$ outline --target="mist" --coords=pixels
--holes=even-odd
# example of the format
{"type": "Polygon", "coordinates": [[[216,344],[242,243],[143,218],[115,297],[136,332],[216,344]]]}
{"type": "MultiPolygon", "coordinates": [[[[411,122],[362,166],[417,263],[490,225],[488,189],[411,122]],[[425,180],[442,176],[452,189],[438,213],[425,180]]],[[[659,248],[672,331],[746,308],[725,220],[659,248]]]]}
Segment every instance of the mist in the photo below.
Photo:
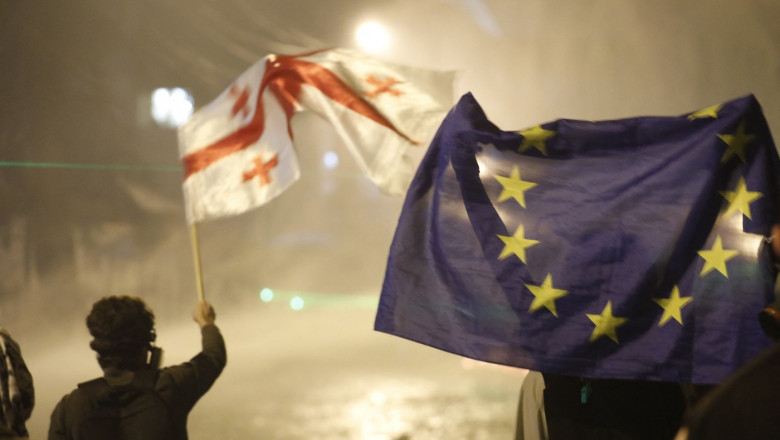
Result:
{"type": "MultiPolygon", "coordinates": [[[[198,299],[190,233],[185,221],[175,129],[157,124],[150,115],[150,94],[158,87],[184,87],[194,96],[196,109],[212,100],[249,66],[269,53],[294,54],[327,47],[359,48],[353,32],[367,19],[384,24],[391,37],[386,51],[372,55],[396,63],[458,72],[453,101],[471,91],[490,119],[503,130],[517,130],[561,118],[596,120],[652,115],[679,115],[752,93],[758,98],[773,134],[780,132],[780,3],[775,0],[599,1],[552,0],[224,1],[216,3],[197,0],[59,2],[0,0],[0,323],[19,342],[36,384],[36,406],[28,425],[33,439],[45,438],[50,414],[59,399],[79,383],[101,375],[83,322],[93,302],[105,295],[129,294],[143,297],[156,312],[158,340],[168,364],[183,362],[199,351],[199,331],[189,315],[198,299]]],[[[332,128],[314,114],[300,113],[292,120],[302,179],[269,204],[241,215],[200,224],[198,232],[206,299],[213,304],[228,347],[228,366],[189,417],[190,438],[351,439],[513,439],[518,392],[526,371],[476,362],[372,330],[388,252],[404,198],[382,194],[361,172],[332,128]],[[339,154],[336,169],[323,165],[324,153],[339,154]],[[270,302],[259,298],[264,287],[275,292],[270,302]],[[300,311],[289,306],[294,296],[304,300],[300,311]]]]}

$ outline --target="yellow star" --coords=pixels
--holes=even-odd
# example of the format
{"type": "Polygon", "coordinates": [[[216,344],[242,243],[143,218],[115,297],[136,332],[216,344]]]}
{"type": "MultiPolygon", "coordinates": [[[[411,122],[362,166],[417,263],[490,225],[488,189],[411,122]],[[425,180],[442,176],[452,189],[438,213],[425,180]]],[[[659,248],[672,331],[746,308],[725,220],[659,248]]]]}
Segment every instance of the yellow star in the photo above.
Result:
{"type": "Polygon", "coordinates": [[[498,258],[500,261],[511,255],[515,255],[524,263],[526,263],[526,258],[525,249],[540,243],[536,240],[526,239],[524,236],[524,227],[520,225],[513,236],[496,235],[504,242],[505,246],[498,258]]]}
{"type": "Polygon", "coordinates": [[[675,285],[669,298],[653,298],[653,300],[662,307],[664,311],[659,323],[659,327],[662,327],[669,319],[673,318],[682,325],[683,323],[681,313],[681,309],[691,301],[694,299],[691,297],[680,297],[679,288],[675,285]]]}
{"type": "Polygon", "coordinates": [[[512,170],[510,177],[495,176],[504,188],[499,196],[498,202],[502,202],[513,197],[522,207],[526,208],[524,193],[525,191],[538,185],[537,184],[529,181],[523,181],[520,177],[519,169],[516,165],[512,170]]]}
{"type": "Polygon", "coordinates": [[[558,317],[554,300],[567,294],[568,291],[560,289],[555,289],[552,284],[552,277],[549,273],[541,286],[526,284],[525,285],[535,297],[529,309],[529,312],[534,312],[543,306],[547,308],[554,316],[558,317]]]}
{"type": "Polygon", "coordinates": [[[724,214],[725,217],[736,211],[742,212],[747,218],[752,220],[750,208],[750,203],[763,196],[762,192],[752,192],[747,190],[746,183],[744,177],[741,177],[735,191],[723,191],[719,193],[727,200],[731,203],[724,214]]]}
{"type": "Polygon", "coordinates": [[[536,126],[531,128],[516,132],[524,137],[523,141],[519,148],[520,153],[527,150],[531,147],[535,148],[545,155],[547,155],[545,141],[555,135],[555,131],[543,129],[541,126],[536,126]]]}
{"type": "Polygon", "coordinates": [[[726,162],[733,156],[736,155],[744,162],[746,162],[745,149],[746,146],[755,139],[755,135],[749,135],[745,133],[745,124],[743,120],[739,125],[735,134],[718,134],[717,136],[728,145],[728,147],[721,160],[722,164],[726,162]]]}
{"type": "Polygon", "coordinates": [[[692,120],[699,118],[705,118],[710,117],[716,119],[718,118],[718,112],[721,108],[723,104],[719,104],[697,111],[689,115],[687,119],[692,120]]]}
{"type": "Polygon", "coordinates": [[[722,274],[728,279],[728,275],[726,265],[726,261],[738,255],[738,251],[734,250],[729,250],[723,249],[721,238],[718,234],[711,250],[703,250],[698,252],[701,257],[705,259],[705,264],[699,276],[702,277],[714,269],[718,270],[722,274]]]}
{"type": "Polygon", "coordinates": [[[608,302],[604,309],[600,315],[586,314],[589,319],[596,325],[590,337],[590,342],[593,342],[603,336],[606,336],[613,340],[615,343],[619,343],[616,332],[616,328],[624,324],[629,320],[626,318],[614,317],[612,314],[612,308],[611,301],[608,302]]]}

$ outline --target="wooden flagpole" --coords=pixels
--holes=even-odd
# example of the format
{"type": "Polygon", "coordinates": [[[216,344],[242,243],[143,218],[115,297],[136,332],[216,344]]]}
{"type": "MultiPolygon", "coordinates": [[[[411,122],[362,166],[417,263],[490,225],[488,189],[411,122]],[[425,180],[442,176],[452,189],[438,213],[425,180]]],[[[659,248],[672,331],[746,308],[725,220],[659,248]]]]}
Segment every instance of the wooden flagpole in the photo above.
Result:
{"type": "Polygon", "coordinates": [[[191,239],[193,247],[194,264],[195,268],[197,285],[198,297],[201,302],[205,300],[203,285],[201,266],[197,232],[196,222],[193,222],[190,229],[191,233],[191,239]]]}

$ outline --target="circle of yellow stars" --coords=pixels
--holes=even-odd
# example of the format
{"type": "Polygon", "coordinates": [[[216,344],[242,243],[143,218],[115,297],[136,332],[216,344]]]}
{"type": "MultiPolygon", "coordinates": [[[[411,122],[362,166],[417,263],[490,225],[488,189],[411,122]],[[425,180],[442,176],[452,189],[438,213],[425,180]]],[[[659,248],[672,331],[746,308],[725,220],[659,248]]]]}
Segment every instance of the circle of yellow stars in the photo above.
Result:
{"type": "MultiPolygon", "coordinates": [[[[553,275],[548,273],[541,284],[524,284],[534,297],[528,310],[530,314],[544,308],[557,318],[558,316],[556,301],[569,293],[566,289],[553,287],[553,275]]],[[[585,314],[594,326],[589,341],[594,342],[605,337],[619,344],[617,329],[629,322],[628,318],[614,315],[612,302],[608,301],[600,314],[585,314]]],[[[496,200],[500,203],[511,199],[526,209],[526,192],[536,187],[537,183],[523,180],[518,166],[514,166],[508,177],[496,175],[502,189],[496,200]]],[[[744,178],[740,177],[734,190],[719,192],[729,204],[721,216],[725,217],[738,212],[751,220],[750,204],[764,195],[759,192],[749,191],[744,178]]],[[[710,249],[697,252],[704,261],[700,278],[715,270],[728,279],[726,263],[740,253],[736,250],[724,248],[721,236],[717,235],[710,249]]],[[[683,326],[682,310],[694,300],[692,296],[681,296],[679,287],[675,285],[668,297],[655,297],[651,299],[663,310],[657,326],[662,327],[673,320],[683,326]]],[[[746,124],[741,120],[734,133],[720,133],[716,136],[727,146],[720,162],[727,162],[736,156],[745,163],[747,148],[757,137],[746,132],[746,124]]],[[[539,241],[526,237],[524,225],[519,225],[512,236],[496,235],[505,245],[497,259],[502,260],[515,255],[522,263],[527,264],[526,249],[538,245],[539,241]]],[[[538,125],[518,132],[524,138],[517,151],[523,152],[533,148],[547,156],[546,142],[557,133],[552,130],[547,130],[538,125]]],[[[717,119],[722,108],[722,103],[691,113],[687,118],[692,121],[703,118],[717,119]]]]}

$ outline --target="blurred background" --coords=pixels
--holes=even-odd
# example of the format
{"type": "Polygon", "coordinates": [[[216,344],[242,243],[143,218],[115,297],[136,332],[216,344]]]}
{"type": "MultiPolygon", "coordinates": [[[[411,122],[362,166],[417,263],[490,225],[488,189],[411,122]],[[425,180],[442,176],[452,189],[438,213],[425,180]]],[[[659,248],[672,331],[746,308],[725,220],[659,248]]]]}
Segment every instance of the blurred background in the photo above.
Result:
{"type": "MultiPolygon", "coordinates": [[[[32,438],[45,438],[50,413],[61,396],[80,382],[100,375],[83,321],[93,302],[107,294],[141,295],[157,313],[158,342],[166,351],[165,363],[183,362],[199,351],[199,332],[189,316],[197,300],[190,235],[184,217],[175,127],[192,111],[210,102],[246,69],[268,53],[292,54],[330,47],[349,47],[394,63],[458,72],[453,101],[471,91],[492,121],[504,130],[517,130],[561,118],[596,120],[648,115],[679,115],[752,93],[757,97],[775,136],[780,130],[780,6],[776,0],[592,0],[222,0],[96,1],[0,0],[0,322],[19,342],[36,382],[37,404],[29,425],[32,438]]],[[[313,114],[301,113],[292,118],[296,149],[301,163],[301,180],[269,204],[242,215],[200,224],[199,235],[206,298],[215,305],[230,357],[224,374],[190,414],[190,438],[343,439],[401,440],[513,438],[518,391],[526,371],[476,362],[372,331],[388,250],[404,198],[384,195],[360,171],[332,128],[313,114]]]]}

